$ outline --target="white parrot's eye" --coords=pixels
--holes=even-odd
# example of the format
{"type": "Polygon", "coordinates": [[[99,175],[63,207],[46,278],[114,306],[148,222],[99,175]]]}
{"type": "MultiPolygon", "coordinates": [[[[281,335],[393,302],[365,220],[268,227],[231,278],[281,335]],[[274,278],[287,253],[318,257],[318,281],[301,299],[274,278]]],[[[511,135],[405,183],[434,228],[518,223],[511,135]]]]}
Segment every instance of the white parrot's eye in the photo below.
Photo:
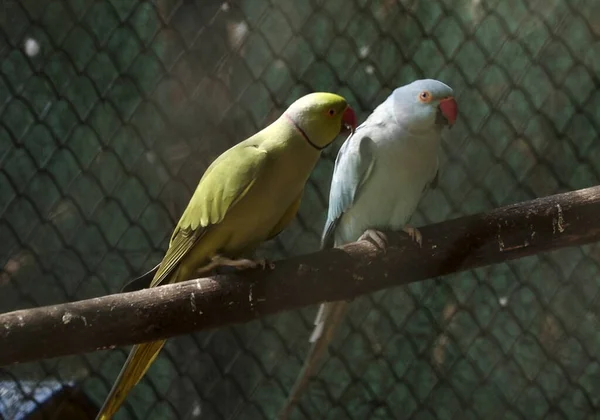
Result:
{"type": "Polygon", "coordinates": [[[432,96],[430,92],[426,91],[424,91],[419,94],[419,99],[421,102],[428,103],[432,100],[432,96]]]}
{"type": "Polygon", "coordinates": [[[335,110],[333,109],[329,109],[328,114],[333,117],[335,114],[335,110]]]}

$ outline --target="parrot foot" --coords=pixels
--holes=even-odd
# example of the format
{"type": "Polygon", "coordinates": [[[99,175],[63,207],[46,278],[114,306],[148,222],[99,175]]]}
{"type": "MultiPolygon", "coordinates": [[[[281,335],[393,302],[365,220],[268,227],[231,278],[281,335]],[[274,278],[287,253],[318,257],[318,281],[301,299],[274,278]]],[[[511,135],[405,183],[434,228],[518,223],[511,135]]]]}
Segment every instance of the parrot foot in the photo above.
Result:
{"type": "Polygon", "coordinates": [[[385,251],[387,247],[388,240],[386,235],[382,232],[374,229],[367,229],[358,239],[359,241],[366,240],[370,242],[374,245],[381,250],[385,251]]]}
{"type": "Polygon", "coordinates": [[[253,266],[249,266],[246,268],[255,268],[259,267],[264,270],[267,269],[274,269],[275,266],[274,263],[269,260],[265,258],[259,258],[261,259],[252,260],[248,259],[247,262],[248,260],[251,264],[255,264],[253,266]]]}
{"type": "Polygon", "coordinates": [[[216,268],[227,267],[234,268],[237,270],[242,270],[261,267],[261,269],[274,269],[274,264],[266,259],[261,259],[253,260],[244,258],[238,259],[232,259],[218,255],[216,255],[207,266],[203,267],[198,270],[198,274],[203,274],[216,268]]]}
{"type": "Polygon", "coordinates": [[[406,226],[401,230],[404,232],[408,234],[412,240],[418,243],[419,247],[422,247],[422,235],[418,229],[413,227],[407,226],[406,226]]]}

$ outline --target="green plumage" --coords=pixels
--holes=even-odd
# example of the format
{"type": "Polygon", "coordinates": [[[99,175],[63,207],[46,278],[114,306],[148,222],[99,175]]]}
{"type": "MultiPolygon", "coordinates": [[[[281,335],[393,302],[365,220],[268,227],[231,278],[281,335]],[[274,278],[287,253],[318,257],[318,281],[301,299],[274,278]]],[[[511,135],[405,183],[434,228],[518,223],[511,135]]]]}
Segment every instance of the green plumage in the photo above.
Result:
{"type": "MultiPolygon", "coordinates": [[[[294,217],[299,206],[304,186],[320,155],[320,150],[332,142],[339,133],[349,108],[342,97],[327,93],[314,93],[301,98],[291,105],[279,119],[255,135],[224,152],[206,170],[172,235],[169,247],[161,263],[152,270],[150,287],[182,281],[197,277],[199,271],[221,265],[231,265],[239,268],[257,264],[249,260],[234,260],[240,256],[250,254],[262,242],[278,234],[294,217]]],[[[129,392],[143,376],[164,345],[165,340],[134,346],[97,419],[109,419],[117,411],[129,392]]],[[[148,273],[126,286],[130,290],[147,285],[151,277],[148,273]]]]}

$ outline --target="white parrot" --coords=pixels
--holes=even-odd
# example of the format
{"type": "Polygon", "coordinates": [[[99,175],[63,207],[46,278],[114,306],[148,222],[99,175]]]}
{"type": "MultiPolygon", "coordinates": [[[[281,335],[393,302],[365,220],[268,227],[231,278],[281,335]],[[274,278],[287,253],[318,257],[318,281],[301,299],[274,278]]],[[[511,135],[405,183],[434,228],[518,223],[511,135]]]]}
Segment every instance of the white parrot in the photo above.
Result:
{"type": "MultiPolygon", "coordinates": [[[[407,225],[425,191],[437,185],[439,157],[442,129],[455,123],[458,113],[458,107],[450,87],[436,79],[418,80],[394,90],[383,103],[378,106],[342,146],[336,159],[330,193],[328,214],[322,237],[322,248],[336,247],[366,238],[382,249],[387,246],[387,239],[381,230],[403,230],[421,245],[421,235],[418,230],[407,225]]],[[[280,414],[279,420],[286,419],[319,366],[319,362],[346,311],[348,301],[321,303],[315,322],[315,327],[310,339],[311,347],[301,371],[280,414]]]]}

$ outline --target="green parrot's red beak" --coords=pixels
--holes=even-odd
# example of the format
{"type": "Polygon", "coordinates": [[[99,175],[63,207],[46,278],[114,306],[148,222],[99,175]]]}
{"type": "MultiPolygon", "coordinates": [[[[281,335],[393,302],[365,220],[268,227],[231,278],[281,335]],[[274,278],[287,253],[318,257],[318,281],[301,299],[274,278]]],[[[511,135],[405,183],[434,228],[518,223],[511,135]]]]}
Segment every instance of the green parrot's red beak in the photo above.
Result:
{"type": "Polygon", "coordinates": [[[439,108],[442,114],[450,126],[454,125],[457,118],[458,112],[458,105],[453,97],[448,97],[441,100],[440,99],[439,108]]]}
{"type": "Polygon", "coordinates": [[[347,106],[343,114],[342,119],[343,128],[345,128],[349,130],[351,134],[355,131],[357,124],[357,118],[355,113],[353,109],[349,106],[347,106]]]}

